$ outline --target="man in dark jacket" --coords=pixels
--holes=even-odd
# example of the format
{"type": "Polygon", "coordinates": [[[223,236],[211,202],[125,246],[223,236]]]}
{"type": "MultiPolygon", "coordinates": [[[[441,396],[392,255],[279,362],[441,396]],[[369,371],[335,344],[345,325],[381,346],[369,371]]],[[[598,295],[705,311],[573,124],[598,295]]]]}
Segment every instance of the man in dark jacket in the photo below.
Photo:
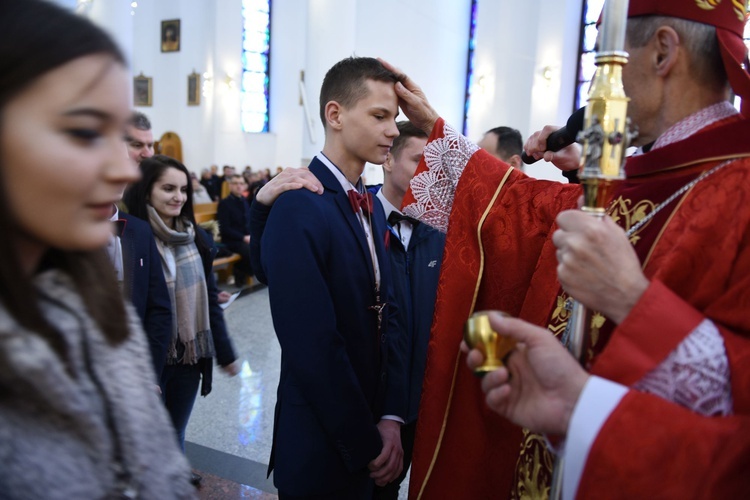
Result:
{"type": "MultiPolygon", "coordinates": [[[[427,352],[445,238],[444,234],[424,224],[403,216],[399,207],[420,160],[428,135],[407,121],[396,123],[400,134],[394,141],[384,164],[384,183],[381,190],[377,187],[370,189],[381,202],[388,222],[389,235],[387,245],[392,277],[393,294],[397,308],[396,318],[399,330],[405,332],[408,340],[407,352],[403,354],[407,371],[405,375],[408,394],[408,404],[405,422],[401,429],[401,440],[404,453],[403,470],[397,479],[382,487],[375,487],[374,499],[397,499],[400,484],[406,476],[411,460],[427,352]]],[[[303,188],[320,193],[320,184],[307,169],[289,168],[273,178],[258,194],[251,210],[254,234],[252,254],[255,263],[260,263],[260,240],[271,205],[279,194],[287,190],[303,188]]],[[[258,265],[257,277],[265,283],[265,276],[258,265]]]]}
{"type": "Polygon", "coordinates": [[[172,334],[172,318],[170,298],[161,265],[161,259],[157,249],[152,231],[148,223],[119,211],[117,207],[113,206],[114,211],[112,218],[116,225],[114,235],[107,248],[118,278],[122,285],[125,298],[133,304],[141,320],[148,340],[157,383],[160,378],[166,361],[167,350],[172,334]]]}
{"type": "Polygon", "coordinates": [[[411,460],[427,353],[441,263],[445,240],[445,235],[431,227],[403,215],[400,210],[405,192],[420,160],[427,141],[427,134],[407,121],[397,123],[400,134],[394,141],[383,168],[384,172],[384,183],[381,189],[373,188],[384,209],[390,232],[388,247],[395,298],[398,306],[397,321],[401,330],[408,335],[408,351],[405,356],[407,369],[408,411],[404,424],[401,429],[401,439],[404,452],[404,465],[401,475],[394,481],[382,487],[376,487],[373,499],[397,499],[400,484],[406,476],[411,460]]]}
{"type": "Polygon", "coordinates": [[[240,255],[243,259],[234,267],[235,282],[239,287],[253,272],[250,262],[250,207],[243,193],[247,185],[242,175],[230,175],[228,179],[230,194],[218,203],[217,216],[222,243],[231,251],[240,255]]]}

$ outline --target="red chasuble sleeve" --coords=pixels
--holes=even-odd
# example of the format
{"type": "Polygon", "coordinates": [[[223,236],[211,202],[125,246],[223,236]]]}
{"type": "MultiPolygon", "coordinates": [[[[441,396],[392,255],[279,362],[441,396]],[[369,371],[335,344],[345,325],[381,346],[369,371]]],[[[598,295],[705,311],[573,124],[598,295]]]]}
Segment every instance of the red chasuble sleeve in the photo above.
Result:
{"type": "Polygon", "coordinates": [[[592,366],[592,373],[631,386],[657,366],[706,318],[714,323],[721,334],[731,370],[731,382],[735,413],[750,413],[750,344],[746,340],[750,334],[750,206],[750,160],[743,158],[734,161],[722,170],[697,184],[661,229],[650,251],[644,258],[644,272],[651,281],[650,286],[624,321],[615,328],[609,341],[592,366]]]}
{"type": "Polygon", "coordinates": [[[747,468],[750,463],[750,417],[704,417],[652,395],[630,391],[612,413],[600,431],[589,453],[577,494],[578,499],[626,499],[641,498],[664,499],[722,499],[747,498],[750,493],[750,475],[747,468]]]}

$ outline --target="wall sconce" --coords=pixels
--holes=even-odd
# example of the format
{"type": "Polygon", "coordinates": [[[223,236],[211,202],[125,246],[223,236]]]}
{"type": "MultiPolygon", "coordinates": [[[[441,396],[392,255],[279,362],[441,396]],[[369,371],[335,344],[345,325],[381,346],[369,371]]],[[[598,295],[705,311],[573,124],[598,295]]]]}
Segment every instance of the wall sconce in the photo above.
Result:
{"type": "Polygon", "coordinates": [[[494,78],[490,75],[483,74],[478,76],[475,83],[475,89],[477,93],[481,95],[485,95],[489,94],[493,90],[494,84],[494,78]]]}
{"type": "Polygon", "coordinates": [[[550,87],[559,81],[560,77],[559,72],[559,67],[554,65],[546,65],[541,68],[538,71],[544,86],[550,87]]]}
{"type": "Polygon", "coordinates": [[[227,74],[224,80],[224,83],[230,91],[236,90],[237,86],[236,81],[230,76],[227,74]]]}
{"type": "Polygon", "coordinates": [[[202,74],[202,79],[203,79],[201,87],[202,95],[205,98],[209,97],[213,90],[213,78],[211,74],[207,71],[202,74]]]}

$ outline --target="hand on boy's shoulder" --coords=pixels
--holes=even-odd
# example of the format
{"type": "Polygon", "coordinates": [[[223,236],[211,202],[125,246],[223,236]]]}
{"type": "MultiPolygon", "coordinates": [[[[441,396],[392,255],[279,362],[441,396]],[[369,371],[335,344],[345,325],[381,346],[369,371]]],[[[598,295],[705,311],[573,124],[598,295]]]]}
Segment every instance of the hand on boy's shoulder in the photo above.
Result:
{"type": "Polygon", "coordinates": [[[265,185],[260,189],[256,195],[256,200],[260,203],[270,207],[280,195],[286,192],[303,189],[318,194],[322,194],[324,189],[321,183],[309,169],[304,167],[298,168],[290,167],[285,169],[273,178],[265,185]]]}

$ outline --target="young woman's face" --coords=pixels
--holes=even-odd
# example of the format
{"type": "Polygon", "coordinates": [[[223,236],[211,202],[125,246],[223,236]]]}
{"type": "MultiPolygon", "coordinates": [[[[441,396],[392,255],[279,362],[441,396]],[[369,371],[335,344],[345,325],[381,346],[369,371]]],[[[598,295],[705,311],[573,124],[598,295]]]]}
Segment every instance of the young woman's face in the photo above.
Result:
{"type": "Polygon", "coordinates": [[[187,185],[188,179],[185,173],[173,167],[168,167],[158,179],[154,183],[149,194],[149,202],[163,221],[170,227],[173,227],[174,218],[180,215],[182,208],[187,200],[187,185]]]}
{"type": "Polygon", "coordinates": [[[90,250],[105,245],[112,231],[110,217],[113,207],[127,183],[138,180],[137,166],[128,158],[123,140],[124,125],[129,115],[128,76],[125,68],[107,55],[93,55],[76,59],[41,76],[10,101],[0,113],[0,166],[5,183],[10,211],[20,233],[21,254],[39,252],[49,247],[71,250],[90,250]]]}

